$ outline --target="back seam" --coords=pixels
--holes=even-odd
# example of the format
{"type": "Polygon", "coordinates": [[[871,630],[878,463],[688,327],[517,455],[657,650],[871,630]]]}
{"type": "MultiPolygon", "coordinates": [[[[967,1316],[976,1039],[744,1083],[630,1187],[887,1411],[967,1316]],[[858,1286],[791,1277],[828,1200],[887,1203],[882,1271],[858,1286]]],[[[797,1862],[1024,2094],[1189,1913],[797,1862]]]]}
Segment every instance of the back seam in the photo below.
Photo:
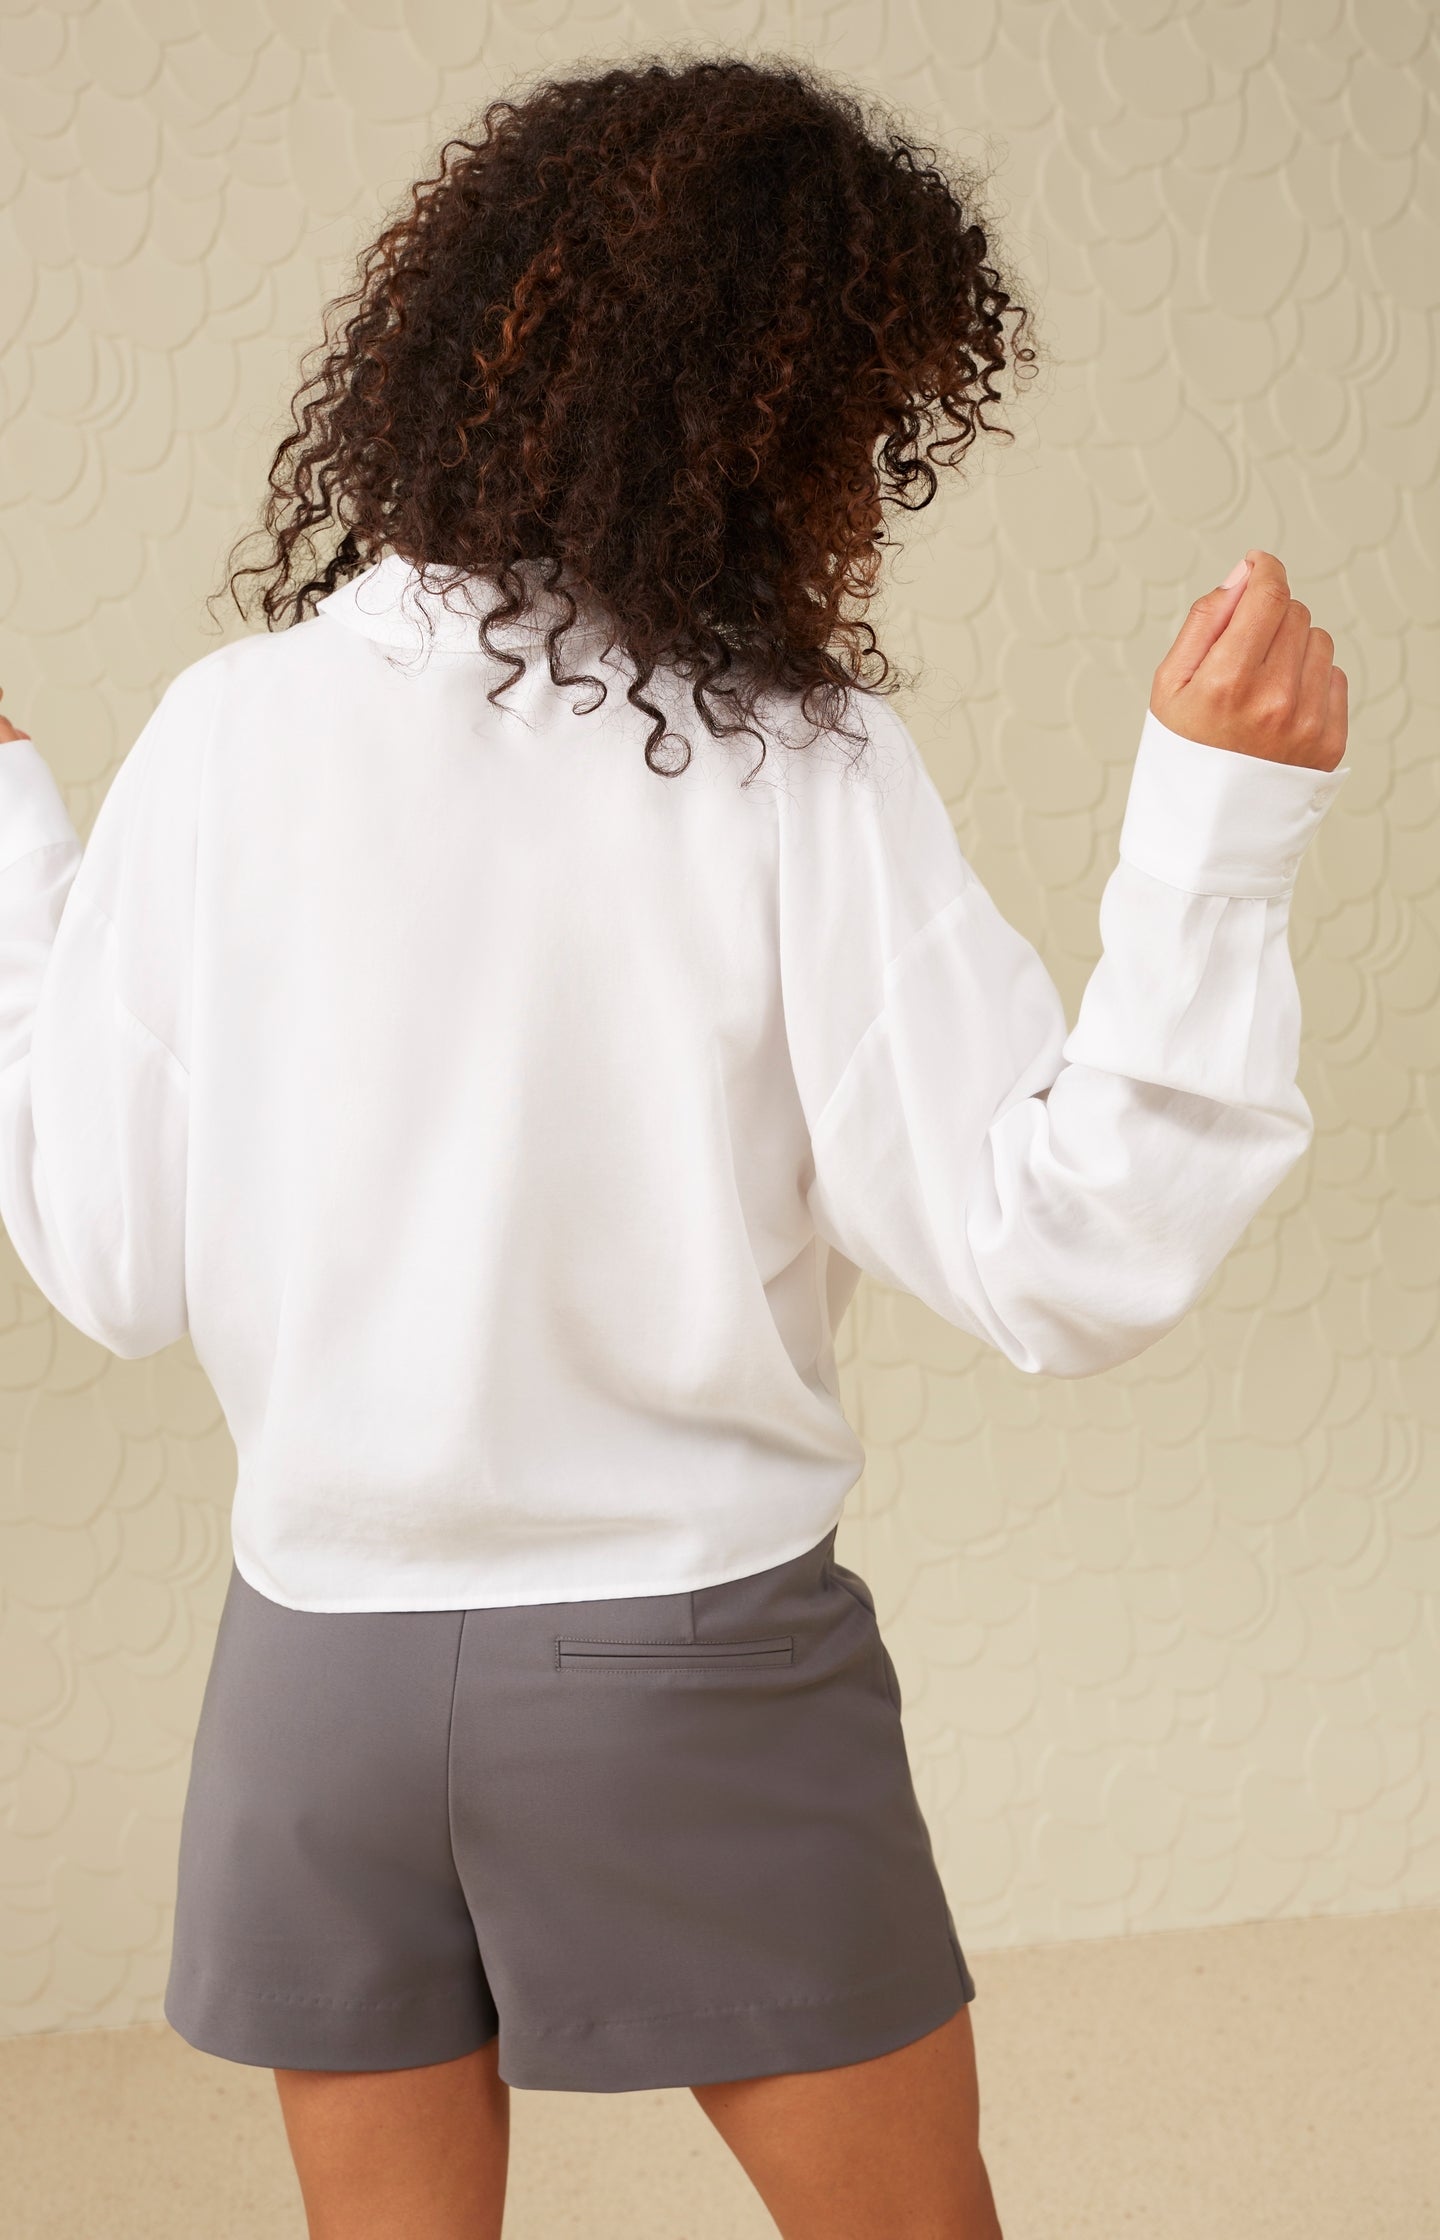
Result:
{"type": "Polygon", "coordinates": [[[456,1705],[458,1697],[458,1679],[468,1613],[462,1610],[458,1627],[446,1737],[446,1801],[447,1831],[453,1868],[457,1883],[463,1891],[463,1883],[456,1854],[454,1823],[454,1754],[453,1749],[456,1705]]]}

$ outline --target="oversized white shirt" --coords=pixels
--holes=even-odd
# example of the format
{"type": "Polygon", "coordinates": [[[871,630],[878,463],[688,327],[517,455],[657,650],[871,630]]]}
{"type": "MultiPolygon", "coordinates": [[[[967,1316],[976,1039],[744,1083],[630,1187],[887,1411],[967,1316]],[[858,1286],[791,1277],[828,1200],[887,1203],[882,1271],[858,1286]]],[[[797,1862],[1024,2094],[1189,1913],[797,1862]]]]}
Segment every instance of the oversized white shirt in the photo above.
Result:
{"type": "Polygon", "coordinates": [[[1054,980],[972,871],[911,734],[887,702],[857,701],[869,745],[786,747],[783,704],[757,778],[757,741],[714,742],[673,679],[662,701],[693,750],[679,777],[650,771],[622,657],[572,639],[570,671],[590,665],[609,693],[552,685],[534,624],[496,633],[528,658],[522,682],[490,703],[506,672],[479,649],[478,586],[441,598],[391,553],[294,627],[221,645],[177,675],[115,775],[84,850],[38,743],[0,744],[0,1216],[31,1279],[65,1319],[122,1358],[147,1357],[189,1332],[237,1446],[233,1555],[247,1582],[281,1604],[318,1611],[456,1608],[679,1592],[762,1570],[814,1545],[838,1519],[865,1454],[839,1403],[833,1340],[862,1271],[904,1289],[1029,1373],[1078,1378],[1133,1357],[1177,1323],[1310,1141],[1314,1122],[1296,1081],[1301,1017],[1286,924],[1302,852],[1349,772],[1292,768],[1187,740],[1145,718],[1115,863],[1099,906],[1103,949],[1070,1031],[1054,980]]]}

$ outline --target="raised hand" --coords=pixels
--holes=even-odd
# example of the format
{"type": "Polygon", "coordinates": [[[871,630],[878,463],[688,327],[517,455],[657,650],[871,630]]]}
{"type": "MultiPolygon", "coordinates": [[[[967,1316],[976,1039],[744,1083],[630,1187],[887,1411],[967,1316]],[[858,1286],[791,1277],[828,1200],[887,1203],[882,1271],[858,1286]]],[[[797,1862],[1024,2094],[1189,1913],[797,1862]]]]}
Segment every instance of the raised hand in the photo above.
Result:
{"type": "MultiPolygon", "coordinates": [[[[0,744],[6,743],[13,740],[30,737],[28,733],[18,730],[4,715],[0,713],[0,744]]],[[[0,687],[0,698],[3,698],[3,687],[0,687]]]]}
{"type": "Polygon", "coordinates": [[[1220,586],[1196,600],[1172,647],[1155,673],[1150,704],[1153,713],[1167,728],[1193,740],[1255,756],[1329,771],[1342,760],[1348,736],[1348,687],[1345,673],[1334,666],[1334,641],[1326,631],[1313,627],[1309,609],[1291,596],[1285,568],[1275,555],[1254,549],[1220,586]]]}

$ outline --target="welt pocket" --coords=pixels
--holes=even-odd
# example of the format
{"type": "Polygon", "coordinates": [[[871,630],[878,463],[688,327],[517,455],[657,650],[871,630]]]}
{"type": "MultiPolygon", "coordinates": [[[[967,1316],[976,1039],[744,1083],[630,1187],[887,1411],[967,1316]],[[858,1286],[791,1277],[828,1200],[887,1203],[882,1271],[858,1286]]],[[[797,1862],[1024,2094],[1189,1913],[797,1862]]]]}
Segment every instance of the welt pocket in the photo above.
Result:
{"type": "Polygon", "coordinates": [[[557,1664],[563,1669],[621,1664],[629,1666],[728,1669],[790,1665],[794,1659],[794,1636],[771,1636],[741,1640],[708,1640],[700,1642],[556,1638],[557,1664]]]}

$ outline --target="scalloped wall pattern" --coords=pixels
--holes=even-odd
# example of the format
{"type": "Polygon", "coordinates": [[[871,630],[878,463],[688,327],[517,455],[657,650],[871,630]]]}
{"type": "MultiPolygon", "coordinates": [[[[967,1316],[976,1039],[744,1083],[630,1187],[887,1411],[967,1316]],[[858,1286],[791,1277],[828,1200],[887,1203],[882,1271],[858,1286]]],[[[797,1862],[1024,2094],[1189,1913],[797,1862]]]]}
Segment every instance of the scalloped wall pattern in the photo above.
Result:
{"type": "MultiPolygon", "coordinates": [[[[1188,601],[1254,543],[1280,550],[1352,676],[1354,778],[1303,867],[1292,932],[1307,1016],[1303,1079],[1317,1142],[1183,1324],[1137,1363],[1081,1383],[1031,1381],[904,1297],[864,1284],[843,1337],[847,1402],[871,1457],[840,1531],[840,1554],[869,1578],[901,1678],[916,1780],[967,1949],[1288,1914],[1379,1909],[1440,1899],[1440,1374],[1437,1368],[1437,871],[1434,299],[1437,265],[1436,14],[1419,0],[636,0],[41,0],[0,0],[0,663],[8,703],[52,760],[82,832],[166,680],[214,641],[203,604],[233,533],[252,518],[299,359],[357,249],[442,141],[518,73],[673,40],[812,56],[887,94],[966,157],[995,158],[1001,242],[1039,300],[1048,359],[1009,448],[997,446],[920,528],[887,596],[890,644],[922,677],[906,708],[980,875],[1078,1003],[1152,670],[1188,601]]],[[[234,1450],[188,1342],[137,1365],[111,1359],[47,1308],[7,1245],[0,1382],[0,2033],[158,2018],[188,1751],[225,1583],[234,1450]]]]}

